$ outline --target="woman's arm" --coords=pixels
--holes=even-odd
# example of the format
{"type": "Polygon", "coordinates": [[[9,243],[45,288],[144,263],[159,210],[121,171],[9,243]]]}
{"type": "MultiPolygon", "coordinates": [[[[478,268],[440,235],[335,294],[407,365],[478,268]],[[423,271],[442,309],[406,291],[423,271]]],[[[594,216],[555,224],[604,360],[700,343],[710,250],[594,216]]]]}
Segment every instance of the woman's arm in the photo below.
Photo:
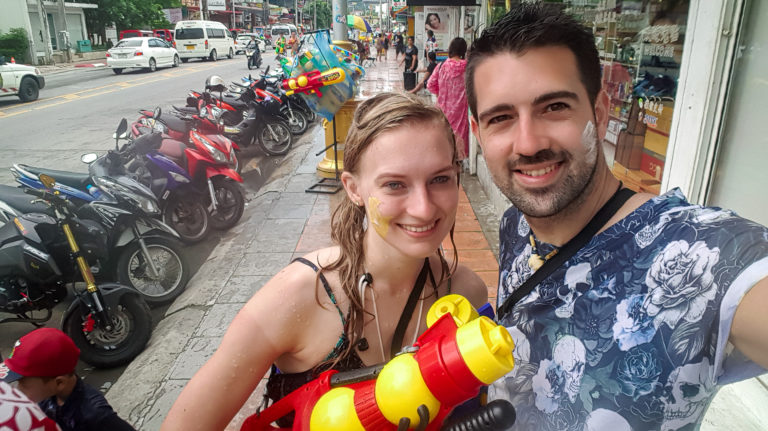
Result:
{"type": "Polygon", "coordinates": [[[220,430],[224,429],[255,389],[274,361],[285,353],[294,351],[298,348],[301,331],[307,328],[302,325],[296,325],[296,321],[306,321],[306,315],[311,312],[310,306],[315,302],[314,290],[307,286],[308,281],[314,286],[314,274],[310,271],[298,271],[294,264],[285,268],[255,294],[233,320],[215,353],[188,383],[172,407],[162,426],[162,430],[220,430]]]}
{"type": "Polygon", "coordinates": [[[414,54],[412,57],[412,63],[409,69],[413,71],[414,71],[418,60],[418,53],[414,53],[414,54]]]}

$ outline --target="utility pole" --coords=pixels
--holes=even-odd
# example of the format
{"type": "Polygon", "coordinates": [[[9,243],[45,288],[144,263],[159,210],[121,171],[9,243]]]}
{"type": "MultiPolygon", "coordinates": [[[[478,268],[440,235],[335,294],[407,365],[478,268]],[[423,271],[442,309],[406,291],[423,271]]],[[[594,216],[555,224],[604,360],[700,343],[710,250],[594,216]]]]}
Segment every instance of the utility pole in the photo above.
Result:
{"type": "MultiPolygon", "coordinates": [[[[298,0],[294,0],[294,24],[297,28],[299,25],[299,20],[298,16],[299,16],[298,4],[298,0]]],[[[298,38],[298,33],[297,36],[298,38]]]]}
{"type": "Polygon", "coordinates": [[[348,37],[347,28],[347,0],[332,0],[332,38],[336,41],[347,41],[348,37]]]}
{"type": "Polygon", "coordinates": [[[317,30],[317,15],[316,11],[318,3],[317,4],[318,0],[314,0],[312,4],[313,4],[313,25],[312,29],[313,31],[317,30]]]}
{"type": "MultiPolygon", "coordinates": [[[[48,20],[42,4],[43,0],[37,0],[37,5],[38,16],[40,21],[41,35],[41,41],[44,45],[43,50],[45,54],[44,61],[47,65],[51,63],[52,55],[52,47],[50,37],[50,33],[48,20]]],[[[37,59],[33,57],[32,61],[34,61],[37,65],[37,59]]]]}
{"type": "Polygon", "coordinates": [[[64,0],[58,0],[59,9],[59,13],[60,19],[63,24],[63,29],[59,32],[62,36],[62,46],[64,50],[67,62],[72,62],[72,55],[70,49],[69,37],[69,33],[67,27],[65,7],[65,3],[64,0]]]}

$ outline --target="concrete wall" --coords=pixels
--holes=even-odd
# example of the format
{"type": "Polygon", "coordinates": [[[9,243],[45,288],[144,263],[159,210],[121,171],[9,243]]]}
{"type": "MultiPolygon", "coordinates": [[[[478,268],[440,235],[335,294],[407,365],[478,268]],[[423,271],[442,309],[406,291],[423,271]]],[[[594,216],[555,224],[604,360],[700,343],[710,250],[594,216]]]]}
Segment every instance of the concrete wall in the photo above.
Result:
{"type": "MultiPolygon", "coordinates": [[[[31,46],[33,42],[31,39],[32,31],[29,23],[26,0],[3,0],[0,16],[0,30],[3,34],[7,32],[12,28],[24,28],[27,33],[27,37],[31,46]]],[[[26,55],[34,62],[33,53],[34,52],[31,48],[26,55]]]]}

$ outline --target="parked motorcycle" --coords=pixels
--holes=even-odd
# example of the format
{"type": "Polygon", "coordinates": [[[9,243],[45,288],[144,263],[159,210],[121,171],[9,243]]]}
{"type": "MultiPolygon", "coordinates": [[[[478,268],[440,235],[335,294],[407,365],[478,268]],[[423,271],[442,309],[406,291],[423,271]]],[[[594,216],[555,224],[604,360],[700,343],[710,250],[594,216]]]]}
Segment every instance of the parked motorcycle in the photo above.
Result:
{"type": "Polygon", "coordinates": [[[163,140],[160,133],[149,133],[136,139],[129,139],[119,150],[124,165],[129,173],[142,184],[149,188],[157,198],[161,208],[163,221],[174,229],[183,241],[191,244],[203,240],[207,235],[210,225],[209,214],[204,204],[207,190],[193,187],[193,180],[184,168],[163,153],[180,152],[179,148],[184,148],[184,144],[169,138],[163,140]]]}
{"type": "MultiPolygon", "coordinates": [[[[83,155],[82,161],[89,164],[88,184],[82,174],[33,167],[17,164],[11,169],[18,182],[35,189],[46,189],[39,177],[57,175],[69,181],[68,187],[82,191],[87,190],[95,200],[79,205],[72,199],[77,215],[80,219],[94,222],[104,228],[105,247],[86,248],[96,278],[109,280],[115,279],[138,290],[150,306],[170,302],[183,292],[191,273],[181,253],[182,245],[178,242],[179,236],[172,228],[156,218],[161,214],[159,205],[152,191],[127,175],[120,156],[117,152],[111,151],[99,158],[94,154],[83,155]]],[[[30,207],[28,202],[12,196],[13,187],[0,191],[0,198],[22,213],[37,212],[40,208],[30,207]]],[[[121,122],[116,136],[122,135],[127,128],[127,122],[121,122]]]]}
{"type": "MultiPolygon", "coordinates": [[[[72,283],[75,298],[63,315],[62,330],[70,336],[80,350],[80,359],[96,367],[113,367],[129,362],[143,350],[151,335],[152,325],[148,306],[136,291],[116,283],[97,283],[78,242],[81,233],[104,228],[77,218],[74,204],[52,190],[56,180],[46,175],[39,175],[45,189],[24,189],[32,205],[32,197],[38,197],[37,204],[45,210],[52,209],[46,213],[17,214],[0,228],[0,311],[16,315],[16,317],[1,319],[0,323],[13,322],[27,322],[39,325],[50,319],[53,307],[67,296],[67,284],[72,283]],[[45,310],[45,317],[34,317],[32,313],[45,310]],[[75,283],[80,281],[85,283],[84,290],[75,283]]],[[[106,236],[87,235],[92,240],[101,242],[92,246],[106,246],[106,236]]]]}
{"type": "MultiPolygon", "coordinates": [[[[190,185],[198,191],[205,193],[205,198],[204,202],[210,215],[210,223],[213,228],[223,230],[228,229],[235,225],[243,215],[245,203],[244,192],[241,185],[244,179],[227,163],[223,152],[216,150],[198,131],[192,130],[189,133],[192,145],[184,145],[180,142],[164,142],[159,151],[172,159],[178,164],[186,167],[187,176],[192,179],[190,185]]],[[[134,127],[133,134],[149,133],[160,123],[174,117],[162,115],[162,111],[158,107],[154,112],[142,111],[148,128],[134,127]]],[[[201,108],[201,116],[208,116],[206,109],[201,108]]]]}

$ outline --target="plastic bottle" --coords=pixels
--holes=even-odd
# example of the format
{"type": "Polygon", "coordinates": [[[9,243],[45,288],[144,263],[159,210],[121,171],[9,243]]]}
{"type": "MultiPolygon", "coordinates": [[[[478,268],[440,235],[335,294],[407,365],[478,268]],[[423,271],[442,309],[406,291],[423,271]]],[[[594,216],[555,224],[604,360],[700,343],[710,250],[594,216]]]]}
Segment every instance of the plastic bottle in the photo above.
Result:
{"type": "Polygon", "coordinates": [[[99,188],[92,185],[87,185],[87,189],[90,195],[96,199],[94,200],[98,200],[102,197],[103,193],[99,188]]]}

